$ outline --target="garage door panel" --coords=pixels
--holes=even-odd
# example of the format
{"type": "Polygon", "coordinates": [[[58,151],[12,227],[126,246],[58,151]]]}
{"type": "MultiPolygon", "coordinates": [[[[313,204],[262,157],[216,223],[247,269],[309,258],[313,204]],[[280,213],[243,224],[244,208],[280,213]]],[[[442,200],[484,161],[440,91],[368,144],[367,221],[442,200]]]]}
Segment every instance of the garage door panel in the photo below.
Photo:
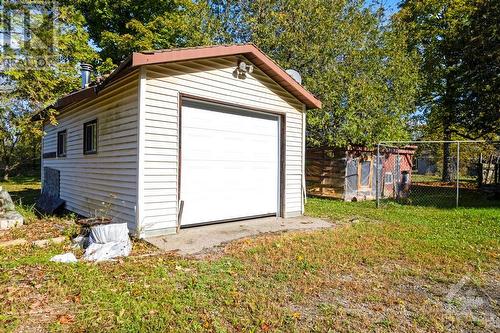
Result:
{"type": "Polygon", "coordinates": [[[185,225],[277,213],[278,207],[279,157],[279,122],[277,117],[240,110],[192,102],[188,102],[183,105],[182,114],[181,169],[181,199],[184,203],[181,225],[185,225]]]}
{"type": "Polygon", "coordinates": [[[182,140],[183,158],[190,159],[196,159],[206,161],[238,161],[245,162],[249,160],[266,162],[275,160],[275,156],[277,153],[277,147],[268,147],[269,143],[273,138],[252,137],[246,134],[243,138],[241,133],[221,133],[215,134],[209,130],[205,129],[198,129],[184,128],[182,134],[183,138],[182,140]],[[220,149],[212,149],[212,146],[222,147],[220,149]]]}

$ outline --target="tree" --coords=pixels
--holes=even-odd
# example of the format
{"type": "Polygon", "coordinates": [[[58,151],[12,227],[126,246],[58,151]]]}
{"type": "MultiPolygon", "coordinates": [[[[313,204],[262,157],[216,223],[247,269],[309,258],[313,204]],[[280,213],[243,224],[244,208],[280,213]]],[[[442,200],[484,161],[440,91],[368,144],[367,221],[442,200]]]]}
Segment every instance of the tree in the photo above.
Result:
{"type": "MultiPolygon", "coordinates": [[[[304,85],[323,101],[323,109],[310,111],[307,119],[308,145],[324,145],[342,147],[350,145],[372,145],[381,140],[393,140],[407,138],[409,134],[407,129],[409,116],[415,109],[415,100],[418,84],[418,73],[414,63],[415,58],[407,52],[405,34],[384,24],[383,10],[373,11],[364,7],[364,1],[352,0],[327,1],[323,0],[258,0],[246,2],[242,11],[248,32],[242,34],[266,52],[284,68],[294,68],[302,74],[304,85]]],[[[236,27],[230,31],[239,31],[236,27]]],[[[229,12],[232,19],[234,13],[229,12]]]]}
{"type": "Polygon", "coordinates": [[[197,46],[211,44],[213,40],[213,34],[217,29],[217,22],[211,19],[210,9],[206,1],[178,0],[130,0],[118,1],[96,0],[77,0],[76,5],[86,18],[86,25],[91,39],[100,49],[100,54],[103,59],[110,58],[116,65],[132,52],[137,51],[178,47],[197,46]]]}
{"type": "MultiPolygon", "coordinates": [[[[430,131],[440,131],[442,140],[449,141],[455,138],[479,139],[498,134],[499,124],[498,91],[499,63],[498,22],[498,2],[486,0],[467,1],[462,0],[407,0],[402,3],[401,8],[394,18],[411,36],[410,47],[419,54],[423,81],[418,107],[423,111],[430,131]]],[[[451,181],[451,159],[450,144],[443,143],[443,181],[451,181]]]]}
{"type": "MultiPolygon", "coordinates": [[[[32,147],[34,151],[39,152],[40,140],[42,134],[41,124],[35,124],[30,120],[33,113],[50,105],[60,96],[79,88],[78,63],[82,61],[87,62],[93,62],[97,60],[97,55],[88,44],[88,35],[83,27],[84,19],[72,6],[61,6],[55,11],[50,6],[38,12],[37,24],[24,26],[26,36],[37,36],[28,40],[22,40],[14,45],[4,45],[1,53],[0,60],[4,64],[9,62],[13,64],[5,68],[1,75],[3,91],[0,97],[0,165],[3,171],[3,180],[8,180],[10,174],[22,161],[28,147],[32,147]],[[57,44],[53,45],[54,37],[57,37],[57,44]],[[38,48],[35,42],[43,46],[38,48]]],[[[4,10],[27,10],[22,3],[5,3],[4,10]]],[[[56,120],[51,116],[51,122],[56,120]]]]}
{"type": "Polygon", "coordinates": [[[326,107],[309,113],[308,126],[308,139],[310,144],[318,145],[325,144],[338,146],[371,144],[382,139],[400,139],[408,136],[407,125],[408,115],[413,111],[417,77],[412,57],[406,53],[406,44],[404,35],[382,24],[383,15],[365,8],[362,0],[305,0],[241,1],[221,0],[201,1],[181,0],[159,1],[145,0],[135,1],[129,0],[118,3],[101,0],[78,0],[77,5],[87,19],[87,28],[92,39],[99,48],[102,58],[111,57],[116,64],[132,51],[211,44],[215,43],[254,42],[282,66],[299,70],[304,78],[304,85],[321,98],[326,107]]]}
{"type": "Polygon", "coordinates": [[[474,140],[480,138],[492,138],[496,135],[500,135],[500,28],[498,21],[500,14],[500,2],[488,0],[475,1],[475,8],[470,17],[458,30],[457,36],[453,48],[457,51],[455,88],[458,92],[456,125],[453,132],[462,137],[474,140]]]}

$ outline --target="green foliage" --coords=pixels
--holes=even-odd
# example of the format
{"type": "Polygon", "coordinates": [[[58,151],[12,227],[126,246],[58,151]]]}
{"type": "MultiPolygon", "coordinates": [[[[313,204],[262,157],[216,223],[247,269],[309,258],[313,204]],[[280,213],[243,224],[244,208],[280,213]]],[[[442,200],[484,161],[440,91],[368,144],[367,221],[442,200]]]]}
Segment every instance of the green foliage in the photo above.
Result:
{"type": "Polygon", "coordinates": [[[60,6],[57,12],[50,12],[46,15],[41,13],[39,18],[44,23],[37,25],[32,24],[30,34],[36,36],[41,43],[51,45],[53,39],[58,40],[55,50],[48,47],[36,48],[30,43],[22,43],[19,49],[11,49],[8,45],[4,46],[0,57],[0,61],[11,58],[32,59],[44,59],[46,64],[42,67],[35,67],[20,63],[2,72],[1,76],[4,84],[9,84],[12,88],[3,92],[0,97],[0,165],[3,170],[4,177],[6,180],[13,169],[27,158],[34,159],[39,158],[40,140],[42,133],[40,124],[34,124],[30,118],[35,112],[53,103],[61,96],[79,87],[79,77],[76,65],[81,61],[92,62],[97,60],[97,55],[88,44],[88,35],[84,28],[84,17],[71,6],[60,6]],[[51,26],[56,18],[58,24],[51,26]]]}
{"type": "Polygon", "coordinates": [[[460,0],[407,0],[402,3],[400,12],[395,15],[395,19],[408,33],[410,44],[419,54],[423,81],[419,103],[420,108],[424,111],[429,132],[441,132],[444,139],[449,140],[455,135],[467,139],[492,138],[498,135],[500,127],[499,93],[500,55],[500,47],[498,29],[499,1],[481,0],[470,1],[460,0]]]}
{"type": "Polygon", "coordinates": [[[458,36],[454,42],[454,49],[458,50],[456,65],[457,76],[455,80],[455,88],[458,92],[460,97],[457,101],[457,126],[459,135],[471,138],[488,136],[493,139],[500,139],[500,34],[498,20],[500,16],[500,2],[489,0],[475,0],[476,7],[470,16],[468,21],[458,29],[458,36]]]}
{"type": "MultiPolygon", "coordinates": [[[[356,145],[370,145],[382,140],[408,138],[407,124],[409,116],[415,109],[415,99],[418,85],[418,74],[413,55],[407,53],[406,37],[404,33],[384,24],[382,11],[374,12],[364,7],[364,1],[350,0],[329,1],[313,0],[299,1],[289,0],[261,1],[246,2],[242,10],[248,33],[239,33],[244,38],[248,38],[267,53],[284,68],[294,68],[302,74],[304,85],[323,101],[323,109],[308,112],[308,144],[337,146],[356,145]]],[[[240,31],[236,27],[229,31],[240,31]]],[[[234,14],[228,17],[234,21],[234,14]]]]}
{"type": "MultiPolygon", "coordinates": [[[[498,41],[498,2],[486,0],[467,1],[463,0],[407,0],[402,3],[400,11],[395,15],[394,20],[407,31],[412,49],[419,53],[421,66],[420,71],[423,77],[423,82],[419,99],[419,107],[425,119],[424,133],[439,133],[442,140],[450,141],[457,137],[461,139],[498,138],[500,126],[500,111],[498,106],[499,94],[495,87],[499,87],[500,45],[498,41]]],[[[450,144],[443,144],[442,181],[451,181],[451,157],[450,144]]]]}
{"type": "Polygon", "coordinates": [[[100,49],[100,53],[103,59],[110,58],[116,65],[133,51],[138,51],[179,47],[207,45],[212,43],[211,34],[216,24],[210,17],[210,11],[206,1],[177,0],[158,1],[154,0],[135,0],[117,1],[95,0],[77,0],[76,5],[86,18],[88,31],[92,40],[100,49]]]}

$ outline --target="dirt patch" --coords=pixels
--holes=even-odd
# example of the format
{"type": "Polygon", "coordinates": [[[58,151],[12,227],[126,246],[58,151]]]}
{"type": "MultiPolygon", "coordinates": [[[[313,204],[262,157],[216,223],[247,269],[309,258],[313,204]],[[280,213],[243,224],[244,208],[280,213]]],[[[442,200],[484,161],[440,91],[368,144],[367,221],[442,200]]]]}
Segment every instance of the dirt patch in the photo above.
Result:
{"type": "Polygon", "coordinates": [[[454,284],[434,281],[420,276],[407,276],[395,279],[389,275],[376,274],[358,273],[337,276],[335,280],[330,282],[330,286],[301,302],[296,304],[290,304],[289,309],[299,317],[299,331],[313,331],[319,327],[330,327],[335,330],[346,331],[384,331],[389,330],[409,332],[448,331],[461,332],[498,332],[500,328],[498,301],[499,301],[499,290],[498,279],[493,278],[499,272],[490,272],[480,286],[466,279],[466,283],[459,282],[454,284]]]}
{"type": "Polygon", "coordinates": [[[50,278],[42,267],[34,266],[26,266],[24,267],[11,269],[9,283],[0,287],[0,301],[2,304],[3,313],[10,318],[3,323],[8,327],[11,325],[16,327],[15,332],[46,332],[49,324],[54,323],[61,322],[61,324],[73,318],[72,311],[73,305],[79,301],[79,297],[73,297],[62,300],[57,300],[53,299],[48,295],[45,284],[50,278]]]}

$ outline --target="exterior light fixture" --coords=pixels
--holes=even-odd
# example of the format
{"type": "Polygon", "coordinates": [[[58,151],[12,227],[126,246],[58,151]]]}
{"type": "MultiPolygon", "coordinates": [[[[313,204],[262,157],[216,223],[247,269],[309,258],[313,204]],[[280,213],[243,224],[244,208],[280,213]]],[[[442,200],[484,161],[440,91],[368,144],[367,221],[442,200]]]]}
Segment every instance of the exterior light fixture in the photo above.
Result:
{"type": "Polygon", "coordinates": [[[248,65],[243,61],[241,61],[238,65],[239,70],[244,73],[252,73],[253,71],[253,65],[248,65]]]}
{"type": "Polygon", "coordinates": [[[239,60],[238,65],[233,74],[234,74],[234,76],[241,79],[245,79],[247,73],[252,73],[254,69],[254,66],[251,64],[249,65],[243,61],[240,61],[239,60]]]}

